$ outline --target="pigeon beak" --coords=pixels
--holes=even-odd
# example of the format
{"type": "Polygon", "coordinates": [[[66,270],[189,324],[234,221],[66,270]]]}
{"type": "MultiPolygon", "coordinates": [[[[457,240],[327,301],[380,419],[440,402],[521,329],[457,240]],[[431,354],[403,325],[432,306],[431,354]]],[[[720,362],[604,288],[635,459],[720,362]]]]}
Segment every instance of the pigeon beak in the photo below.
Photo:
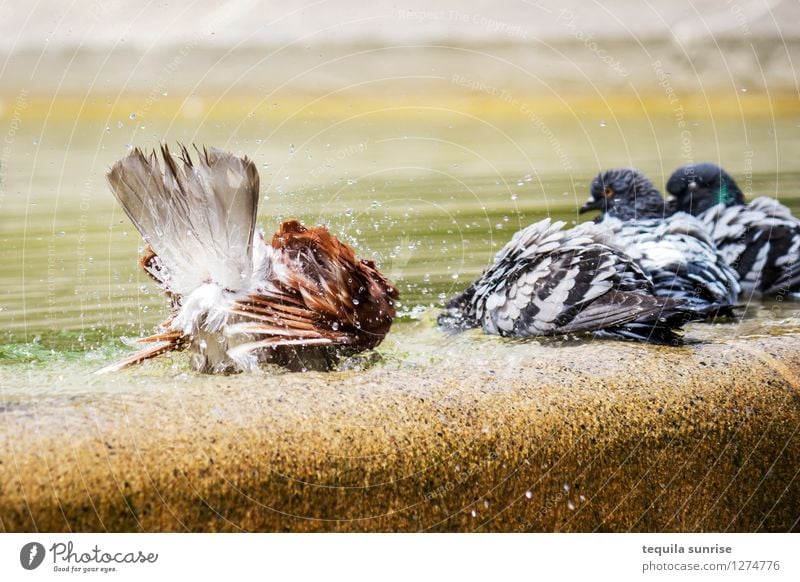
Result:
{"type": "Polygon", "coordinates": [[[602,210],[602,201],[594,198],[591,198],[577,211],[581,214],[595,210],[602,210]]]}
{"type": "Polygon", "coordinates": [[[674,195],[669,195],[666,199],[666,207],[671,213],[677,211],[678,205],[678,198],[674,195]]]}

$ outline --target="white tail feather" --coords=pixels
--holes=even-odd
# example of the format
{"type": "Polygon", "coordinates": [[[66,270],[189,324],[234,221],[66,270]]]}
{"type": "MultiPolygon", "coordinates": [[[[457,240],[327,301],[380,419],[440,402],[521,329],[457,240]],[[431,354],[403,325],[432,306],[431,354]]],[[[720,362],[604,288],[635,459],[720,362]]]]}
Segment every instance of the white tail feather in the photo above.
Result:
{"type": "Polygon", "coordinates": [[[228,289],[239,290],[249,286],[253,271],[252,249],[258,200],[259,176],[253,163],[246,157],[241,158],[217,149],[197,153],[197,163],[192,160],[187,150],[183,147],[179,160],[173,157],[166,146],[162,146],[163,173],[156,152],[147,156],[138,148],[112,167],[107,177],[112,191],[133,223],[158,256],[166,272],[164,282],[169,290],[181,294],[187,294],[203,283],[212,281],[228,289]]]}

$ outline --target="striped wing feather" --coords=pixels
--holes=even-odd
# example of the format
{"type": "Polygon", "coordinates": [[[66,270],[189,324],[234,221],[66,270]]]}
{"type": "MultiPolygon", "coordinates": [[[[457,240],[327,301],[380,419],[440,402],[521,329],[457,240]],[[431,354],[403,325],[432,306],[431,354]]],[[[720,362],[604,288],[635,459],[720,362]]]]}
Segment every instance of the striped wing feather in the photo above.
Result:
{"type": "Polygon", "coordinates": [[[743,292],[748,293],[758,291],[768,296],[794,294],[800,291],[800,225],[800,221],[791,215],[789,209],[770,198],[760,197],[745,206],[725,207],[721,205],[710,208],[700,217],[711,230],[716,243],[727,263],[735,269],[740,280],[743,292]]]}
{"type": "Polygon", "coordinates": [[[703,223],[691,215],[680,213],[666,219],[649,220],[623,223],[613,219],[603,221],[613,228],[622,246],[635,257],[652,281],[657,295],[690,301],[697,308],[728,306],[735,304],[740,289],[736,272],[727,265],[724,258],[717,250],[715,245],[703,223]]]}
{"type": "Polygon", "coordinates": [[[684,314],[672,300],[654,296],[651,282],[640,268],[622,252],[607,244],[611,238],[607,229],[596,225],[587,225],[566,231],[562,230],[563,224],[544,220],[521,231],[496,255],[494,264],[461,295],[448,304],[448,310],[440,319],[440,324],[458,327],[480,326],[488,333],[524,337],[561,333],[605,330],[611,335],[649,339],[655,327],[658,340],[671,341],[676,337],[672,328],[680,326],[678,322],[658,323],[662,317],[669,319],[678,313],[684,314]],[[641,327],[628,329],[626,325],[634,323],[641,327]],[[616,333],[621,328],[625,333],[616,333]]]}

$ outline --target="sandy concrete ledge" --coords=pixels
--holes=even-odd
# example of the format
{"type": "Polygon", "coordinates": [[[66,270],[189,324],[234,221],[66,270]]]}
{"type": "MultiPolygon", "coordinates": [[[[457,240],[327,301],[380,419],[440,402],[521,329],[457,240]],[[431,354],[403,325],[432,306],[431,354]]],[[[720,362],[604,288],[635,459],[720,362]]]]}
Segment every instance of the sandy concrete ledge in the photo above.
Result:
{"type": "Polygon", "coordinates": [[[28,399],[7,398],[0,414],[0,528],[5,531],[388,531],[787,531],[800,529],[800,335],[729,340],[674,349],[605,342],[560,347],[458,339],[432,362],[395,356],[365,371],[204,378],[168,366],[145,368],[114,379],[86,380],[84,368],[76,381],[87,383],[83,392],[58,391],[28,399]]]}

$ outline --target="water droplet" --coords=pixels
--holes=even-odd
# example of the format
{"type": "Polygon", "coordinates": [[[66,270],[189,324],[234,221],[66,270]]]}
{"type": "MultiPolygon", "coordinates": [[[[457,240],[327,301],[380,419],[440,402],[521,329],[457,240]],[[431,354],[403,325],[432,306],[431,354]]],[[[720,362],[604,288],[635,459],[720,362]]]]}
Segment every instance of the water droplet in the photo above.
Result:
{"type": "Polygon", "coordinates": [[[198,342],[199,347],[201,350],[205,350],[207,348],[207,344],[206,340],[200,340],[199,344],[198,342]]]}
{"type": "Polygon", "coordinates": [[[512,201],[516,201],[518,198],[517,194],[513,194],[512,193],[511,198],[512,201]]]}
{"type": "Polygon", "coordinates": [[[532,497],[532,492],[529,490],[525,492],[525,496],[527,499],[531,499],[532,497]]]}
{"type": "Polygon", "coordinates": [[[568,484],[564,484],[563,486],[563,490],[568,493],[570,490],[570,486],[568,484]]]}
{"type": "Polygon", "coordinates": [[[567,506],[569,510],[574,511],[575,509],[575,504],[570,500],[567,501],[567,506]]]}
{"type": "Polygon", "coordinates": [[[352,301],[354,305],[359,305],[359,300],[354,298],[352,301]]]}
{"type": "Polygon", "coordinates": [[[603,128],[607,126],[607,123],[605,121],[601,121],[599,125],[601,126],[599,127],[603,127],[603,128]]]}
{"type": "Polygon", "coordinates": [[[129,115],[129,118],[132,120],[136,119],[137,115],[135,112],[129,115]]]}
{"type": "Polygon", "coordinates": [[[290,155],[294,154],[295,150],[295,148],[294,144],[290,144],[289,149],[289,153],[290,155]]]}
{"type": "Polygon", "coordinates": [[[338,330],[340,326],[338,322],[334,321],[333,323],[332,321],[331,327],[334,331],[338,330]]]}
{"type": "Polygon", "coordinates": [[[741,89],[740,87],[740,91],[743,93],[745,93],[749,90],[748,89],[743,87],[741,89]]]}
{"type": "Polygon", "coordinates": [[[489,506],[489,502],[486,500],[484,500],[483,504],[484,508],[487,508],[487,510],[489,506]]]}
{"type": "Polygon", "coordinates": [[[471,511],[471,515],[474,519],[477,515],[477,512],[474,510],[471,511]]]}
{"type": "Polygon", "coordinates": [[[527,182],[531,182],[532,180],[532,175],[530,174],[526,174],[523,178],[524,181],[527,182]]]}

